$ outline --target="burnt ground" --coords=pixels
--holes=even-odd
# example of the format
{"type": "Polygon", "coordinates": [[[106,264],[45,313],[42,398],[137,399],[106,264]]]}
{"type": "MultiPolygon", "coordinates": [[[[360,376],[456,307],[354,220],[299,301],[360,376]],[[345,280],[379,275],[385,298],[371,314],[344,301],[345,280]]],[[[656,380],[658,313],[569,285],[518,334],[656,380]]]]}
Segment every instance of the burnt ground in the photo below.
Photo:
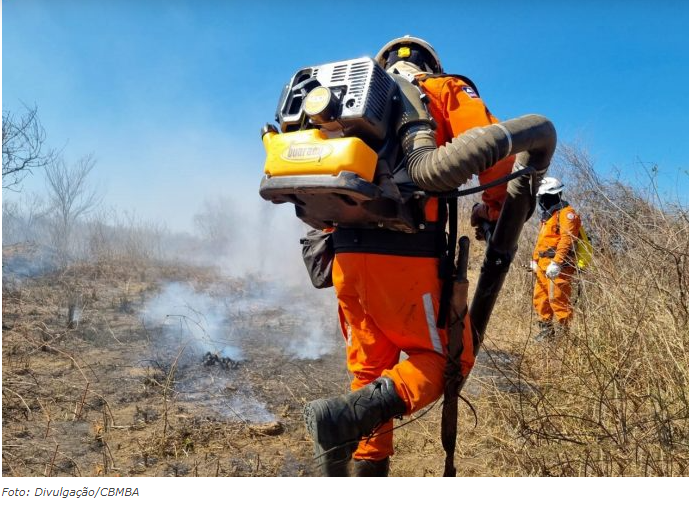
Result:
{"type": "MultiPolygon", "coordinates": [[[[112,263],[108,265],[86,265],[18,280],[5,276],[3,284],[2,409],[2,472],[4,476],[311,476],[319,474],[312,463],[312,446],[303,426],[301,412],[305,401],[347,392],[349,382],[332,296],[313,289],[279,288],[255,277],[227,278],[210,269],[160,265],[136,266],[112,263]],[[70,305],[74,319],[69,325],[70,305]]],[[[391,467],[391,476],[441,476],[444,457],[439,433],[440,401],[396,432],[396,456],[391,467]]],[[[461,475],[486,474],[486,458],[479,452],[462,460],[461,475]]],[[[490,379],[490,365],[484,359],[475,372],[490,379]]],[[[480,394],[480,382],[467,389],[467,396],[480,394]]],[[[473,425],[474,417],[465,409],[465,425],[473,425]]]]}

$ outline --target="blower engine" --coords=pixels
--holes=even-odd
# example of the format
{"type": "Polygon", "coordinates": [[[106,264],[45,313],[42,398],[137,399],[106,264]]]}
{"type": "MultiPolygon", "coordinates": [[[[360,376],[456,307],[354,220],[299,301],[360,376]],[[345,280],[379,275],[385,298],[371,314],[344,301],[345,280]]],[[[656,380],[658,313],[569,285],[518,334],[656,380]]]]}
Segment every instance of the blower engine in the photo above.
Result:
{"type": "Polygon", "coordinates": [[[275,126],[268,124],[262,129],[262,137],[267,156],[259,193],[264,199],[277,203],[293,203],[299,218],[314,228],[323,229],[331,227],[384,228],[406,232],[416,232],[423,218],[422,207],[424,199],[416,186],[410,182],[398,184],[393,179],[400,156],[400,149],[395,130],[388,126],[399,114],[400,90],[396,81],[371,58],[364,57],[304,68],[297,71],[283,91],[276,113],[280,134],[275,126]]]}

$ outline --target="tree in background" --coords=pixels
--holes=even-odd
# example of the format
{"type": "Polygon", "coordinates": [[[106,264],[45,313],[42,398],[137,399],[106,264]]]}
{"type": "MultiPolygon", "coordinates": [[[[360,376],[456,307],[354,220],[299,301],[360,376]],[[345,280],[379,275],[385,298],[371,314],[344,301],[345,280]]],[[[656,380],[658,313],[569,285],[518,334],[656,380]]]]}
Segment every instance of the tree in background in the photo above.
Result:
{"type": "Polygon", "coordinates": [[[238,218],[232,201],[229,197],[221,196],[214,198],[208,198],[204,200],[201,210],[194,215],[194,223],[207,248],[211,253],[219,255],[224,255],[229,253],[234,245],[237,226],[236,225],[238,218]]]}
{"type": "Polygon", "coordinates": [[[39,242],[44,235],[46,230],[46,218],[48,211],[43,198],[39,195],[34,193],[22,193],[19,199],[11,201],[4,199],[2,203],[2,241],[3,245],[9,245],[22,242],[39,242]]]}
{"type": "Polygon", "coordinates": [[[45,167],[53,161],[55,154],[53,150],[46,150],[45,145],[46,135],[37,114],[37,107],[30,108],[25,106],[27,112],[18,116],[8,111],[3,111],[2,124],[2,189],[16,189],[23,179],[35,168],[45,167]]]}
{"type": "Polygon", "coordinates": [[[62,157],[56,158],[46,167],[46,182],[49,205],[55,224],[53,231],[53,244],[56,248],[63,262],[66,263],[73,247],[72,240],[74,226],[78,219],[86,215],[100,203],[100,197],[95,189],[91,188],[88,181],[88,177],[96,163],[92,155],[86,155],[69,168],[62,157]]]}

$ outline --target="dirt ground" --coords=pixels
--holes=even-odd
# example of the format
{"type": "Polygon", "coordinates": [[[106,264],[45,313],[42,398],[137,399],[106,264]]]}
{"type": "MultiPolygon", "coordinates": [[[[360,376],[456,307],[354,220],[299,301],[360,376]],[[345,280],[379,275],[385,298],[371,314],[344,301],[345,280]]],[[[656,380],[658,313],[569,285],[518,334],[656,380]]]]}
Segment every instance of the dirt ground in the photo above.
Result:
{"type": "MultiPolygon", "coordinates": [[[[300,414],[305,401],[346,392],[349,383],[333,300],[313,297],[313,291],[283,293],[257,278],[227,278],[210,269],[173,266],[83,265],[58,274],[53,272],[19,280],[3,278],[2,319],[2,472],[4,476],[316,476],[311,445],[300,414]],[[156,321],[149,314],[169,288],[213,302],[214,323],[190,302],[180,314],[173,304],[163,308],[164,319],[156,321]]],[[[396,453],[391,466],[392,476],[442,476],[444,456],[440,439],[440,401],[396,431],[396,453]]],[[[457,459],[459,475],[490,475],[491,452],[465,444],[462,438],[471,437],[474,416],[462,406],[457,459]]],[[[481,379],[491,378],[491,365],[484,357],[476,368],[477,379],[467,388],[466,397],[474,399],[481,395],[481,379]]]]}

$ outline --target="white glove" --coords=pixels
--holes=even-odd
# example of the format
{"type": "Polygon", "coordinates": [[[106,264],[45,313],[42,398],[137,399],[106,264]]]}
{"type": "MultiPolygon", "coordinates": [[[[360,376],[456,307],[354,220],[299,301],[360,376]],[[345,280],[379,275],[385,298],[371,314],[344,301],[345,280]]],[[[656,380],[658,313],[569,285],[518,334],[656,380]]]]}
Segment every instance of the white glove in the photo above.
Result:
{"type": "Polygon", "coordinates": [[[551,262],[548,266],[546,270],[545,275],[548,279],[553,279],[557,278],[560,274],[562,269],[559,263],[551,262]]]}
{"type": "Polygon", "coordinates": [[[530,268],[534,273],[538,273],[538,267],[539,269],[537,261],[533,260],[531,260],[530,264],[530,268]]]}

